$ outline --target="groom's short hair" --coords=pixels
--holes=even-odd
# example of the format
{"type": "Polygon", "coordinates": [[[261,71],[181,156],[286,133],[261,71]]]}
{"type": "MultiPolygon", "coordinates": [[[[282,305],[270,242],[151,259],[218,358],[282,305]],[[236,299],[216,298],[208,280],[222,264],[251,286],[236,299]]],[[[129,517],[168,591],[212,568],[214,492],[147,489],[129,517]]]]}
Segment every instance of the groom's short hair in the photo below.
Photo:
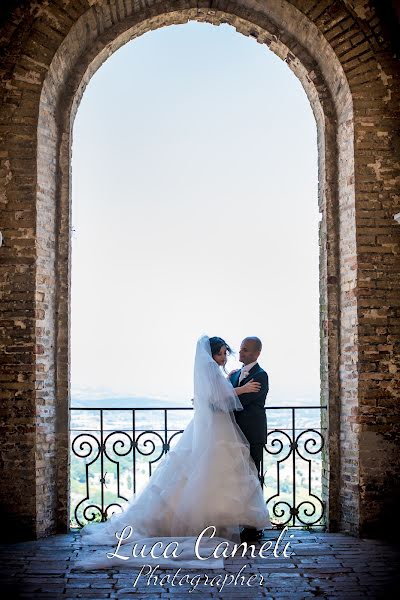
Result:
{"type": "Polygon", "coordinates": [[[261,352],[262,348],[262,343],[260,339],[258,337],[254,336],[250,336],[245,339],[253,342],[254,346],[256,351],[261,352]]]}

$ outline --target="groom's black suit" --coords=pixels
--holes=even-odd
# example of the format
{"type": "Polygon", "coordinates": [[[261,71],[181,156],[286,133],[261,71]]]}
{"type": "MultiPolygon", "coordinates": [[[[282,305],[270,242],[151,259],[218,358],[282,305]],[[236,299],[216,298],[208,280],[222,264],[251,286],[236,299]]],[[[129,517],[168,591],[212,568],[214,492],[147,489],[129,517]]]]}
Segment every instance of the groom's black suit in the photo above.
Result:
{"type": "Polygon", "coordinates": [[[257,364],[252,367],[247,376],[239,384],[240,370],[231,375],[230,380],[234,388],[243,386],[252,379],[256,382],[260,383],[261,387],[258,392],[240,394],[239,399],[243,407],[242,411],[235,411],[235,418],[238,425],[249,442],[250,446],[250,453],[256,465],[258,472],[260,472],[263,448],[266,443],[266,426],[265,403],[266,397],[269,389],[268,374],[257,364]]]}

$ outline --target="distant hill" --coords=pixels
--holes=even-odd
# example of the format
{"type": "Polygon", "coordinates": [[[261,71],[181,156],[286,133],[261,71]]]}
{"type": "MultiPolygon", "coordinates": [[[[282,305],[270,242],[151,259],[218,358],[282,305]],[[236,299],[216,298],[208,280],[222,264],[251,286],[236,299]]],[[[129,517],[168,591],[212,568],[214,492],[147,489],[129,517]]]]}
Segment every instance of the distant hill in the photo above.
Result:
{"type": "Polygon", "coordinates": [[[190,402],[183,402],[175,401],[144,397],[104,397],[94,398],[74,397],[72,394],[71,403],[71,408],[92,408],[96,407],[103,408],[147,408],[190,407],[192,406],[190,402]]]}
{"type": "MultiPolygon", "coordinates": [[[[71,407],[76,408],[105,407],[118,408],[165,408],[173,406],[178,407],[193,407],[189,397],[186,401],[164,398],[160,398],[141,396],[131,396],[114,392],[108,389],[85,387],[73,387],[71,391],[71,407]]],[[[266,407],[273,406],[318,406],[318,398],[300,398],[282,399],[267,397],[266,407]]]]}

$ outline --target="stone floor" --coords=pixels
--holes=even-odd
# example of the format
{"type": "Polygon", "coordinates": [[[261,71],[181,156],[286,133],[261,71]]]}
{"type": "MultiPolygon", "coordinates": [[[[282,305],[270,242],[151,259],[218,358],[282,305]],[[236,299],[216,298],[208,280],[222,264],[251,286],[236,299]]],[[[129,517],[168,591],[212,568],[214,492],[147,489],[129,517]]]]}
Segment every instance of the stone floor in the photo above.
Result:
{"type": "MultiPolygon", "coordinates": [[[[350,598],[372,598],[389,600],[400,597],[399,560],[398,549],[393,545],[378,541],[358,539],[346,535],[290,530],[286,535],[293,534],[290,549],[296,553],[292,557],[248,558],[238,557],[227,559],[225,571],[206,571],[210,579],[206,585],[203,570],[183,570],[172,580],[177,569],[162,570],[161,575],[170,574],[169,581],[148,584],[148,578],[142,575],[134,587],[134,582],[139,573],[139,567],[129,569],[117,568],[85,572],[74,569],[75,561],[82,553],[78,535],[74,533],[55,536],[39,541],[0,545],[1,559],[0,565],[2,598],[11,599],[15,598],[40,599],[101,599],[110,598],[161,599],[204,598],[227,599],[261,598],[297,600],[316,597],[343,600],[350,598]],[[195,590],[190,591],[195,585],[196,579],[190,585],[190,580],[197,575],[202,577],[195,590]],[[226,573],[225,588],[221,589],[221,582],[226,573]],[[180,580],[186,573],[189,583],[180,580]],[[262,586],[260,574],[265,579],[262,586]],[[257,576],[249,580],[250,574],[257,576]],[[236,575],[236,586],[232,581],[236,575]]],[[[265,534],[266,539],[276,540],[280,532],[270,531],[265,534]]]]}

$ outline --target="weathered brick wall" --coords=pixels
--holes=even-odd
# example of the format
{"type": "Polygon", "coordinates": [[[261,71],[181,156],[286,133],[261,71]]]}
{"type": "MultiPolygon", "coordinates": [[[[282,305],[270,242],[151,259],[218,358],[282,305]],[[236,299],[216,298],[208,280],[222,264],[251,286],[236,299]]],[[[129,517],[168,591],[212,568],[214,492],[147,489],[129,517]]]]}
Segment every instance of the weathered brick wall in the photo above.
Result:
{"type": "Polygon", "coordinates": [[[2,318],[1,418],[2,422],[1,473],[1,504],[9,525],[38,536],[67,527],[70,267],[70,155],[72,122],[87,81],[104,60],[124,43],[148,30],[193,19],[214,23],[227,22],[271,48],[289,65],[300,79],[313,107],[318,127],[321,264],[321,360],[322,400],[328,404],[324,483],[331,528],[357,533],[386,534],[381,524],[399,497],[398,427],[399,413],[398,341],[399,337],[398,262],[400,228],[392,218],[399,210],[399,142],[395,133],[399,123],[399,66],[388,17],[370,1],[310,0],[241,0],[237,2],[193,0],[147,2],[147,9],[130,0],[15,0],[5,14],[0,37],[2,90],[0,125],[1,228],[6,240],[0,251],[2,318]]]}

